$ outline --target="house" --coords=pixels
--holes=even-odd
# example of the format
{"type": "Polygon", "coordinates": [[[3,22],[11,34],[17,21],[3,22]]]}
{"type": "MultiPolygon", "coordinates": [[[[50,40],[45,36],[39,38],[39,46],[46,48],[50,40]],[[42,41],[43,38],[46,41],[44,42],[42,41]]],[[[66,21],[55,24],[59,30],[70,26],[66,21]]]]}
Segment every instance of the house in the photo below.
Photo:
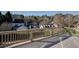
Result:
{"type": "Polygon", "coordinates": [[[58,28],[58,25],[54,23],[53,26],[56,28],[58,28]]]}
{"type": "Polygon", "coordinates": [[[45,20],[42,20],[39,24],[39,28],[47,28],[48,26],[49,21],[44,19],[45,20]]]}
{"type": "Polygon", "coordinates": [[[29,21],[28,23],[27,21],[27,25],[28,29],[37,28],[39,28],[39,24],[37,22],[33,21],[29,21]]]}
{"type": "Polygon", "coordinates": [[[50,24],[50,27],[53,28],[57,28],[59,26],[57,24],[52,21],[50,24]]]}
{"type": "Polygon", "coordinates": [[[76,28],[79,29],[79,24],[77,24],[76,28]]]}
{"type": "Polygon", "coordinates": [[[16,15],[12,15],[13,23],[24,23],[24,16],[23,15],[19,15],[15,14],[16,15]]]}
{"type": "Polygon", "coordinates": [[[76,29],[79,29],[79,20],[78,22],[75,26],[76,29]]]}
{"type": "Polygon", "coordinates": [[[24,26],[24,20],[22,19],[16,19],[12,22],[12,26],[24,26]]]}
{"type": "Polygon", "coordinates": [[[23,31],[27,30],[27,27],[25,26],[21,26],[16,29],[18,31],[23,31]]]}
{"type": "Polygon", "coordinates": [[[11,29],[15,30],[19,27],[21,26],[25,26],[24,19],[22,17],[18,16],[17,16],[13,18],[12,26],[13,28],[11,29]]]}
{"type": "Polygon", "coordinates": [[[32,25],[33,28],[39,28],[39,24],[37,22],[33,22],[32,25]]]}
{"type": "Polygon", "coordinates": [[[40,25],[39,28],[42,29],[45,27],[42,25],[40,25]]]}
{"type": "Polygon", "coordinates": [[[22,20],[17,21],[19,20],[15,20],[12,24],[13,30],[18,30],[16,29],[22,26],[25,26],[24,21],[22,20]]]}

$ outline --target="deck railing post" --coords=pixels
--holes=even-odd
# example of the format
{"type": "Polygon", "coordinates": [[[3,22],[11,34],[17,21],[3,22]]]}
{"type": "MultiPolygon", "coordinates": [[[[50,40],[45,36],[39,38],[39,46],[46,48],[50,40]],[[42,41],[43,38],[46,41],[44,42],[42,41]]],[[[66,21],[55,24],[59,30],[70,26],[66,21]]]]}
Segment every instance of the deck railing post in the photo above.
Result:
{"type": "Polygon", "coordinates": [[[30,31],[30,37],[31,43],[33,41],[32,38],[33,38],[32,31],[30,31]]]}
{"type": "Polygon", "coordinates": [[[9,44],[9,34],[7,34],[7,41],[8,43],[6,44],[9,44]]]}
{"type": "Polygon", "coordinates": [[[12,34],[10,32],[10,43],[12,43],[12,34]]]}
{"type": "Polygon", "coordinates": [[[1,36],[1,44],[3,47],[3,33],[1,36]]]}
{"type": "Polygon", "coordinates": [[[10,34],[8,32],[8,44],[10,44],[10,34]]]}
{"type": "Polygon", "coordinates": [[[16,40],[16,33],[15,35],[15,42],[16,40]]]}
{"type": "Polygon", "coordinates": [[[14,42],[14,32],[13,34],[13,44],[14,42]]]}
{"type": "Polygon", "coordinates": [[[4,44],[6,47],[6,34],[4,34],[4,44]]]}
{"type": "Polygon", "coordinates": [[[52,36],[52,30],[50,28],[50,36],[52,36]]]}

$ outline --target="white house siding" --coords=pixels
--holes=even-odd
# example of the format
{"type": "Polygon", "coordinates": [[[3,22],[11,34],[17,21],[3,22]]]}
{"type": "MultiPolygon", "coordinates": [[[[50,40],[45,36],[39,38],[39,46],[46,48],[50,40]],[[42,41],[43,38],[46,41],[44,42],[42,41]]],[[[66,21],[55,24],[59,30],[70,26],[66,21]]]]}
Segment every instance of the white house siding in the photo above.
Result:
{"type": "Polygon", "coordinates": [[[45,27],[42,25],[40,25],[40,29],[43,29],[45,27]]]}

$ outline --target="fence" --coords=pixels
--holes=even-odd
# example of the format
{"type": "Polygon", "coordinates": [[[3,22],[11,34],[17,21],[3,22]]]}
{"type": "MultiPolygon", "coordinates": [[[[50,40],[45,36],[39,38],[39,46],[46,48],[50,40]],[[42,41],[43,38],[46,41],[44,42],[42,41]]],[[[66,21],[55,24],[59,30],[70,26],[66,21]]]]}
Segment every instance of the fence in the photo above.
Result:
{"type": "Polygon", "coordinates": [[[24,41],[29,40],[33,41],[34,38],[42,37],[49,36],[53,35],[61,31],[58,29],[54,29],[50,28],[48,29],[33,29],[22,31],[6,31],[0,32],[0,47],[4,47],[15,43],[24,41]],[[59,31],[58,32],[58,30],[59,30],[59,31]]]}

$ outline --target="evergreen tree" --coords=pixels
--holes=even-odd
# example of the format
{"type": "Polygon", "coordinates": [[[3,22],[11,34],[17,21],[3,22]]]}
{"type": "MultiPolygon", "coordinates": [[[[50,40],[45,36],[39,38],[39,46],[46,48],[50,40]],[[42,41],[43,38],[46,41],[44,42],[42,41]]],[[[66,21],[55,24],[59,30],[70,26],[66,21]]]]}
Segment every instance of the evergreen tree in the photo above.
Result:
{"type": "Polygon", "coordinates": [[[5,14],[5,18],[7,22],[12,22],[12,17],[10,12],[9,11],[5,14]]]}
{"type": "Polygon", "coordinates": [[[2,23],[3,19],[2,15],[3,16],[1,12],[0,13],[0,26],[2,23]]]}

